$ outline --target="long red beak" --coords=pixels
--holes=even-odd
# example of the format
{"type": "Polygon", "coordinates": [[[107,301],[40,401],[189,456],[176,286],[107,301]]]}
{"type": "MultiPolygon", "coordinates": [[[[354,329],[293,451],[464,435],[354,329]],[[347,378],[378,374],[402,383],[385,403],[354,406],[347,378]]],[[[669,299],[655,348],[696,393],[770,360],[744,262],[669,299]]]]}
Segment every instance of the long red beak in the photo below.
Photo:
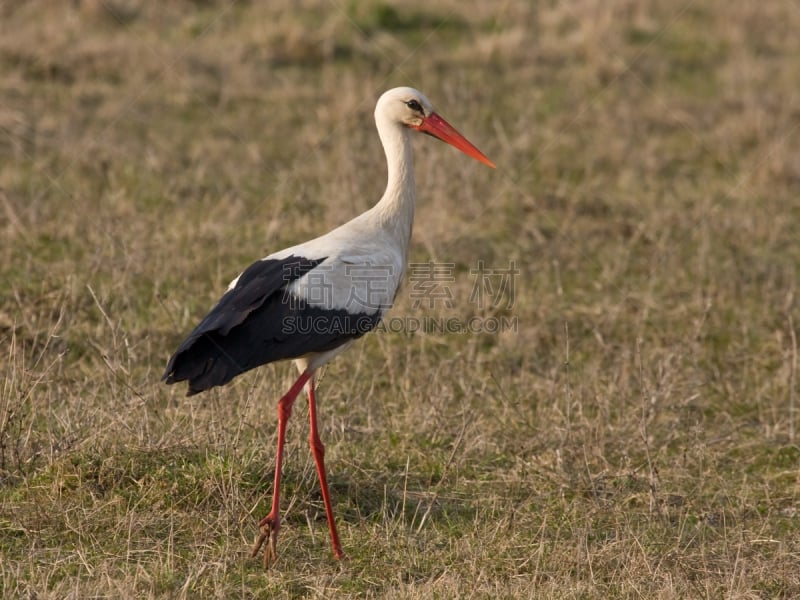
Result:
{"type": "Polygon", "coordinates": [[[437,113],[432,113],[426,117],[420,125],[416,127],[417,130],[431,135],[453,146],[469,156],[495,169],[496,165],[437,113]]]}

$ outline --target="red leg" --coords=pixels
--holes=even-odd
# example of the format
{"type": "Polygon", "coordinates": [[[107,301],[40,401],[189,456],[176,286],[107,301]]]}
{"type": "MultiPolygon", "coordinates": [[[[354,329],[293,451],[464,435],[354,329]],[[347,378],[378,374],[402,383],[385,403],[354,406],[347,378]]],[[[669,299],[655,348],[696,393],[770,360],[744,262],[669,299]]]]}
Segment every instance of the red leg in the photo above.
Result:
{"type": "Polygon", "coordinates": [[[252,549],[251,556],[255,557],[266,540],[269,540],[264,551],[264,565],[266,569],[278,559],[276,550],[277,538],[280,527],[279,505],[280,501],[280,485],[285,434],[287,422],[291,414],[292,405],[298,394],[307,381],[312,377],[313,371],[307,369],[300,376],[290,389],[280,400],[278,404],[278,438],[274,479],[272,507],[270,513],[259,521],[259,535],[252,549]]]}
{"type": "Polygon", "coordinates": [[[331,501],[326,478],[326,473],[324,463],[324,447],[320,439],[317,426],[316,407],[313,376],[308,382],[307,387],[309,405],[310,427],[310,442],[312,451],[315,461],[318,474],[330,532],[334,555],[337,560],[343,558],[344,554],[341,548],[335,524],[331,501]]]}

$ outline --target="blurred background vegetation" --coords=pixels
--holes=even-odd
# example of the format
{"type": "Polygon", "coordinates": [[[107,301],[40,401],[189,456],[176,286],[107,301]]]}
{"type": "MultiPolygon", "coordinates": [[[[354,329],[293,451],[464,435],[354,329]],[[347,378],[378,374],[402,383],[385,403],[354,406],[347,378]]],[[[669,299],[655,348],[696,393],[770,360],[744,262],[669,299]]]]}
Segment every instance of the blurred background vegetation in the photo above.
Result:
{"type": "Polygon", "coordinates": [[[791,598],[800,595],[797,362],[800,201],[800,4],[778,0],[750,2],[639,0],[336,2],[80,0],[60,3],[6,0],[0,3],[0,580],[2,597],[296,597],[791,598]],[[453,308],[418,306],[402,292],[392,316],[517,317],[518,328],[498,334],[375,333],[330,365],[320,384],[320,410],[334,502],[348,563],[333,562],[300,404],[289,429],[281,561],[268,575],[247,554],[271,488],[276,402],[294,373],[289,365],[273,365],[241,377],[235,384],[190,400],[158,383],[166,358],[241,268],[269,252],[325,232],[373,205],[385,186],[385,165],[371,117],[376,97],[398,84],[426,92],[439,111],[499,165],[494,173],[431,139],[415,140],[418,198],[412,261],[454,263],[453,308]],[[490,266],[518,265],[513,308],[479,310],[468,301],[478,260],[490,266]]]}

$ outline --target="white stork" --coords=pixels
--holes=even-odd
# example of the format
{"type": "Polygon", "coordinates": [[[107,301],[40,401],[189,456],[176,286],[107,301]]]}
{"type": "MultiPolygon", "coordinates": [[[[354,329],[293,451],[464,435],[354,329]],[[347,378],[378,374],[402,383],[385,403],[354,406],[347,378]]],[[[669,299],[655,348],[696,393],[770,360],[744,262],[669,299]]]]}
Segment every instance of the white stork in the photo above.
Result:
{"type": "Polygon", "coordinates": [[[415,205],[415,189],[410,132],[419,131],[437,137],[492,168],[494,164],[434,111],[427,97],[411,87],[399,87],[385,92],[377,102],[374,115],[388,165],[388,184],[381,200],[369,210],[328,233],[307,242],[273,253],[251,265],[232,281],[224,295],[169,359],[163,379],[167,384],[188,381],[188,396],[225,384],[246,371],[274,361],[292,359],[301,375],[278,403],[278,438],[271,512],[259,521],[259,535],[251,552],[254,557],[267,539],[263,561],[267,568],[277,559],[276,544],[280,527],[279,506],[281,469],[286,426],[295,398],[305,385],[309,402],[311,447],[318,473],[335,558],[344,557],[337,534],[324,468],[324,448],[318,434],[313,373],[377,325],[393,302],[406,265],[415,205]]]}

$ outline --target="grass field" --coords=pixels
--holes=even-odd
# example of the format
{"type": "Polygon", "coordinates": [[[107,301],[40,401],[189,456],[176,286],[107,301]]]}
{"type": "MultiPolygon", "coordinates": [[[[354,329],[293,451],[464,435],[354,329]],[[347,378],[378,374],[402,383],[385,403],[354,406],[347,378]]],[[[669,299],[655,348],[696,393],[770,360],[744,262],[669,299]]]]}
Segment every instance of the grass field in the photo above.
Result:
{"type": "Polygon", "coordinates": [[[0,2],[0,592],[2,598],[795,598],[800,596],[800,460],[797,378],[800,313],[800,5],[797,1],[597,0],[470,2],[453,0],[260,2],[105,0],[62,2],[0,2]],[[243,266],[269,252],[325,232],[371,206],[383,192],[385,170],[371,111],[382,90],[409,84],[428,94],[441,113],[499,165],[494,172],[430,138],[415,140],[418,202],[411,260],[449,265],[451,304],[421,302],[408,281],[391,314],[404,320],[505,318],[515,326],[496,334],[386,331],[369,335],[328,367],[319,385],[320,414],[335,510],[348,562],[334,562],[307,437],[307,407],[299,401],[289,426],[279,563],[268,573],[248,553],[272,489],[277,400],[296,374],[289,364],[270,365],[196,398],[158,382],[167,358],[243,266]],[[479,305],[472,296],[477,264],[520,271],[502,297],[479,305]]]}

